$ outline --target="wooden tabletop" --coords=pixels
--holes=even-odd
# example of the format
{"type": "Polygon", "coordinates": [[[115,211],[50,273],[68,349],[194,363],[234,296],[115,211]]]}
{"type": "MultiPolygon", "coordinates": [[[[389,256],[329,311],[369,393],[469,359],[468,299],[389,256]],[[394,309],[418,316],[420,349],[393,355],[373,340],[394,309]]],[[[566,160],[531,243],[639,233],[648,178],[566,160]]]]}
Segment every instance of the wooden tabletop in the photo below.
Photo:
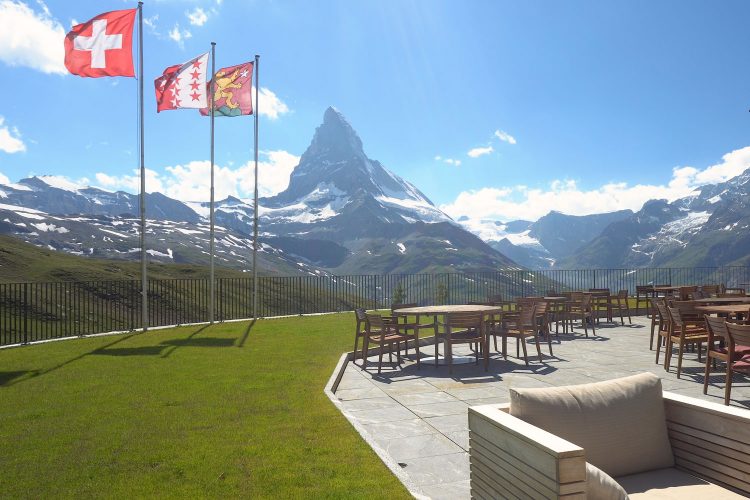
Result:
{"type": "Polygon", "coordinates": [[[655,286],[654,285],[653,290],[657,292],[662,292],[677,291],[682,287],[678,286],[655,286]]]}
{"type": "Polygon", "coordinates": [[[750,297],[746,296],[739,296],[735,297],[710,297],[706,298],[696,299],[693,302],[704,305],[707,304],[750,304],[750,297]]]}
{"type": "Polygon", "coordinates": [[[446,305],[426,306],[403,308],[393,311],[393,313],[397,315],[406,314],[430,314],[434,315],[447,314],[461,312],[474,312],[493,313],[502,311],[502,306],[478,305],[462,305],[446,305]]]}
{"type": "Polygon", "coordinates": [[[745,304],[735,303],[736,304],[714,305],[703,305],[694,307],[696,310],[709,313],[724,314],[750,314],[750,304],[746,303],[745,304]]]}

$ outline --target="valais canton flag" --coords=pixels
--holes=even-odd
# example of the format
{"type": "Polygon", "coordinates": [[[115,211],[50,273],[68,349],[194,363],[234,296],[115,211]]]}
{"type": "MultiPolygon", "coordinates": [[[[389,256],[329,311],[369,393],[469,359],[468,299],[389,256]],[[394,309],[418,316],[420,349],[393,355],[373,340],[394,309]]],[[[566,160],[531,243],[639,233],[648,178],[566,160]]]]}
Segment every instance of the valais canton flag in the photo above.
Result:
{"type": "Polygon", "coordinates": [[[82,24],[75,25],[65,38],[64,43],[65,57],[64,62],[66,67],[71,73],[84,77],[125,76],[130,77],[134,76],[132,49],[132,38],[136,9],[130,9],[103,13],[82,24]]]}
{"type": "Polygon", "coordinates": [[[164,70],[163,75],[154,81],[157,106],[157,111],[185,108],[199,109],[207,106],[206,74],[209,54],[205,53],[181,65],[171,66],[164,70]]]}
{"type": "MultiPolygon", "coordinates": [[[[242,64],[220,69],[214,76],[215,87],[214,92],[214,109],[215,116],[232,116],[249,115],[253,114],[252,97],[252,76],[254,63],[249,62],[242,64]]],[[[204,116],[210,113],[207,107],[199,111],[204,116]]],[[[210,93],[210,83],[208,87],[210,93]]]]}

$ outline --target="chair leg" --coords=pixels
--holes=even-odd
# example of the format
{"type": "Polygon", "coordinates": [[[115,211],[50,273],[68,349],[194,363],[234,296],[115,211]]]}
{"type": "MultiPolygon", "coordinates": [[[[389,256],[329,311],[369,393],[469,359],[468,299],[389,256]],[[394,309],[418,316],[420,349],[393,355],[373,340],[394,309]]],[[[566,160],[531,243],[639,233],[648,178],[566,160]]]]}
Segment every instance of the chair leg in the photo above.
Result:
{"type": "Polygon", "coordinates": [[[381,341],[379,351],[378,372],[379,375],[381,372],[382,367],[383,349],[384,345],[381,341]]]}
{"type": "Polygon", "coordinates": [[[726,374],[725,393],[724,404],[728,406],[730,401],[731,390],[732,380],[732,370],[728,363],[726,374]]]}
{"type": "Polygon", "coordinates": [[[684,352],[684,343],[680,341],[678,350],[677,371],[677,378],[679,379],[681,375],[681,369],[684,352]]]}
{"type": "Polygon", "coordinates": [[[368,355],[369,343],[369,337],[365,336],[363,340],[362,363],[362,369],[365,371],[368,359],[367,353],[368,355]]]}
{"type": "Polygon", "coordinates": [[[539,343],[539,337],[536,333],[534,336],[536,348],[538,354],[539,362],[542,363],[543,361],[543,359],[539,343]]]}
{"type": "Polygon", "coordinates": [[[629,308],[629,304],[627,302],[627,298],[626,300],[626,309],[627,315],[629,319],[629,324],[632,325],[632,320],[631,313],[629,308]]]}
{"type": "Polygon", "coordinates": [[[658,366],[659,362],[659,356],[661,348],[663,338],[661,334],[661,333],[657,336],[656,357],[655,362],[658,366]]]}
{"type": "Polygon", "coordinates": [[[438,361],[439,351],[438,352],[439,337],[435,335],[435,344],[434,365],[437,369],[438,365],[438,361]]]}
{"type": "Polygon", "coordinates": [[[355,341],[353,353],[353,363],[356,364],[357,350],[358,343],[359,339],[359,334],[355,335],[355,341]]]}
{"type": "Polygon", "coordinates": [[[709,379],[709,374],[711,370],[711,358],[707,354],[706,359],[706,363],[704,375],[703,394],[707,394],[708,383],[709,379]]]}
{"type": "Polygon", "coordinates": [[[673,343],[670,337],[669,339],[665,339],[665,356],[664,367],[666,371],[670,371],[669,370],[671,363],[671,358],[673,351],[673,343]]]}
{"type": "Polygon", "coordinates": [[[448,361],[449,370],[449,374],[452,374],[452,363],[453,359],[452,349],[452,345],[450,342],[446,342],[446,344],[444,348],[445,353],[445,357],[448,361]]]}
{"type": "Polygon", "coordinates": [[[501,342],[503,359],[507,361],[507,335],[503,334],[502,337],[501,342]]]}
{"type": "Polygon", "coordinates": [[[527,349],[526,345],[525,338],[521,333],[517,338],[517,347],[519,342],[520,342],[523,350],[524,355],[525,365],[527,366],[529,365],[528,358],[527,349]]]}
{"type": "Polygon", "coordinates": [[[415,332],[414,338],[415,346],[416,361],[417,365],[417,369],[420,369],[420,360],[421,352],[419,346],[419,341],[418,332],[415,332]]]}

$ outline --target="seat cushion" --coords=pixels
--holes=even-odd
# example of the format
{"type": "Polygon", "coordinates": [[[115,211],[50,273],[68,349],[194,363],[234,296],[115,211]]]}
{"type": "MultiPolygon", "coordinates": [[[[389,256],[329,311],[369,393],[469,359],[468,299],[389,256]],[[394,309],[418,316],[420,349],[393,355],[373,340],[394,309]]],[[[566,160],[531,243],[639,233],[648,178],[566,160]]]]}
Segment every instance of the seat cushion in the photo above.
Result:
{"type": "Polygon", "coordinates": [[[598,500],[628,500],[628,495],[624,488],[611,477],[600,469],[587,462],[586,467],[587,478],[586,483],[586,488],[587,498],[598,500]]]}
{"type": "Polygon", "coordinates": [[[628,497],[635,500],[645,499],[716,500],[746,498],[738,494],[674,468],[667,468],[616,478],[617,482],[627,491],[628,497]]]}
{"type": "Polygon", "coordinates": [[[520,389],[510,389],[510,414],[567,440],[583,448],[588,462],[613,476],[620,476],[674,466],[674,461],[667,433],[661,382],[655,374],[644,373],[638,375],[596,383],[548,388],[520,389]]]}

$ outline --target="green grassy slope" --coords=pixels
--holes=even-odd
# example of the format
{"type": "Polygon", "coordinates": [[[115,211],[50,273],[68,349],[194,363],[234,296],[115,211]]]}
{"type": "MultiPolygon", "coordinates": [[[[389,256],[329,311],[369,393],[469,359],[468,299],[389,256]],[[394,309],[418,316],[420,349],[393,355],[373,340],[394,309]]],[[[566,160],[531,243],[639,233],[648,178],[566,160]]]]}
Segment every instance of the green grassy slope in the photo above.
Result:
{"type": "MultiPolygon", "coordinates": [[[[140,279],[140,262],[88,258],[40,248],[10,236],[0,236],[0,283],[33,281],[38,282],[140,279]]],[[[208,278],[208,268],[204,266],[154,263],[149,265],[149,276],[153,279],[184,278],[208,278]]],[[[216,277],[248,277],[247,273],[220,267],[216,267],[216,277]]]]}
{"type": "Polygon", "coordinates": [[[342,352],[350,348],[353,314],[314,317],[261,320],[248,330],[248,323],[223,324],[208,328],[188,327],[139,334],[83,339],[0,350],[0,494],[4,498],[142,497],[199,498],[408,498],[407,492],[322,392],[342,352]]]}

